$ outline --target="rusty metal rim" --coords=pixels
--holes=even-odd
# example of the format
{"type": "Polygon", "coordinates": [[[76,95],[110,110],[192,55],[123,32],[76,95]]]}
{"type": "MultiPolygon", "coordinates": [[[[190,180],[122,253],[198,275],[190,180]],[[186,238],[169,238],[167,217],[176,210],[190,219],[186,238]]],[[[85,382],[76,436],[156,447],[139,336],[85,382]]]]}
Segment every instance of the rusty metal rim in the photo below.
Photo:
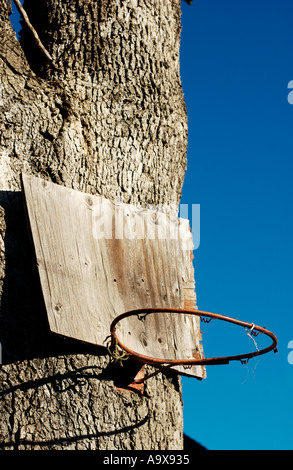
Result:
{"type": "Polygon", "coordinates": [[[141,362],[155,366],[165,366],[164,368],[181,365],[185,366],[200,365],[210,365],[229,364],[230,361],[246,361],[253,357],[268,353],[269,351],[273,350],[277,353],[277,339],[275,335],[264,327],[262,327],[230,317],[219,314],[197,310],[173,308],[147,308],[145,309],[133,310],[122,314],[116,317],[112,323],[110,329],[112,339],[118,344],[121,349],[125,351],[131,356],[141,362]],[[186,314],[190,314],[198,316],[203,319],[207,317],[211,319],[216,319],[232,323],[249,329],[250,332],[257,331],[264,334],[272,339],[272,344],[264,349],[249,353],[230,356],[196,359],[166,359],[154,358],[150,356],[143,355],[132,350],[122,343],[117,336],[116,331],[116,325],[122,320],[127,317],[141,314],[146,315],[153,313],[162,314],[167,312],[169,313],[186,314]]]}

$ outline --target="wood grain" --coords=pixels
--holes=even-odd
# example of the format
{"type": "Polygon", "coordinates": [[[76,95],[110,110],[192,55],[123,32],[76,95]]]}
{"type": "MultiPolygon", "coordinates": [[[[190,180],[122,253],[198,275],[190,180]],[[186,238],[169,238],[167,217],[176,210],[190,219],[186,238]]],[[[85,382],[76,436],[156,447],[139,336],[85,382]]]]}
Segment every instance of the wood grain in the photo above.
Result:
{"type": "MultiPolygon", "coordinates": [[[[22,181],[41,284],[51,332],[101,346],[105,346],[105,342],[110,332],[110,324],[117,315],[131,310],[155,307],[196,308],[195,282],[192,261],[192,239],[188,221],[174,218],[152,208],[144,209],[128,204],[114,203],[100,196],[94,196],[58,185],[37,177],[22,175],[22,181]]],[[[150,315],[143,321],[135,317],[123,320],[117,330],[120,339],[132,349],[142,354],[159,358],[172,359],[192,358],[195,354],[201,358],[203,353],[198,318],[187,315],[170,314],[150,315]]],[[[206,374],[202,367],[195,366],[191,369],[177,368],[178,372],[201,378],[206,374]]]]}

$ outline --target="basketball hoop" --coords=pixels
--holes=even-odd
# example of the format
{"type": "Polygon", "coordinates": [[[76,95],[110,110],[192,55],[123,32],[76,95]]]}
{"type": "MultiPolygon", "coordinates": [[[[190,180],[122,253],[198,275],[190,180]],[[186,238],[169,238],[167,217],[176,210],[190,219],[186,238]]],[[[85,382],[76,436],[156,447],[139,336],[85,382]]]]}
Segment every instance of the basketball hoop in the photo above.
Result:
{"type": "Polygon", "coordinates": [[[239,320],[226,316],[214,313],[197,310],[172,308],[147,308],[145,309],[133,310],[122,314],[116,317],[112,323],[110,328],[111,336],[111,345],[109,349],[116,352],[119,347],[124,358],[125,354],[138,361],[160,368],[157,371],[144,377],[143,379],[139,379],[135,382],[143,382],[147,379],[166,369],[169,369],[175,366],[182,366],[189,367],[197,365],[213,365],[228,364],[232,361],[241,361],[241,363],[247,363],[249,359],[258,356],[265,354],[273,350],[277,353],[277,339],[275,335],[265,328],[257,325],[239,320]],[[122,343],[117,336],[116,331],[116,327],[119,322],[128,317],[141,315],[146,316],[150,314],[164,314],[164,313],[187,314],[198,316],[203,321],[208,323],[212,319],[216,319],[244,327],[250,337],[255,336],[262,333],[269,337],[272,341],[271,345],[263,349],[244,354],[234,355],[222,357],[183,359],[168,359],[156,358],[138,353],[129,348],[122,343]]]}

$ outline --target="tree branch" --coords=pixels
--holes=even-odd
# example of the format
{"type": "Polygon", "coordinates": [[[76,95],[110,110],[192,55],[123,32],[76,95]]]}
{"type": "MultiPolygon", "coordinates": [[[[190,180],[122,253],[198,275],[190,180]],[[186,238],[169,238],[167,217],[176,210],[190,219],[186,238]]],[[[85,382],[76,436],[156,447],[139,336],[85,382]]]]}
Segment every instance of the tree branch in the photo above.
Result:
{"type": "Polygon", "coordinates": [[[22,6],[19,0],[13,0],[14,3],[18,11],[23,19],[25,24],[30,31],[32,35],[37,46],[41,51],[46,58],[57,71],[59,69],[53,61],[52,57],[42,43],[39,37],[37,32],[34,28],[30,21],[26,12],[22,6]]]}

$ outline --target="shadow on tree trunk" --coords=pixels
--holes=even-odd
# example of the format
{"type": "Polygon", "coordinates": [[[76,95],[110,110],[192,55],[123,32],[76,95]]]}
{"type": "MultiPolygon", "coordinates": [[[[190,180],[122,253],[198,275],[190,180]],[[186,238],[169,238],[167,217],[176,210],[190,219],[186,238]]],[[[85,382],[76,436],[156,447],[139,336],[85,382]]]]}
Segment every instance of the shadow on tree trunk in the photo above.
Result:
{"type": "Polygon", "coordinates": [[[4,222],[1,226],[2,234],[4,231],[4,240],[5,276],[3,280],[0,325],[0,341],[2,348],[2,364],[7,364],[19,361],[65,354],[86,354],[103,355],[107,354],[106,349],[100,347],[57,335],[50,332],[47,315],[42,293],[33,244],[30,234],[22,192],[0,191],[0,205],[4,210],[4,222]]]}

